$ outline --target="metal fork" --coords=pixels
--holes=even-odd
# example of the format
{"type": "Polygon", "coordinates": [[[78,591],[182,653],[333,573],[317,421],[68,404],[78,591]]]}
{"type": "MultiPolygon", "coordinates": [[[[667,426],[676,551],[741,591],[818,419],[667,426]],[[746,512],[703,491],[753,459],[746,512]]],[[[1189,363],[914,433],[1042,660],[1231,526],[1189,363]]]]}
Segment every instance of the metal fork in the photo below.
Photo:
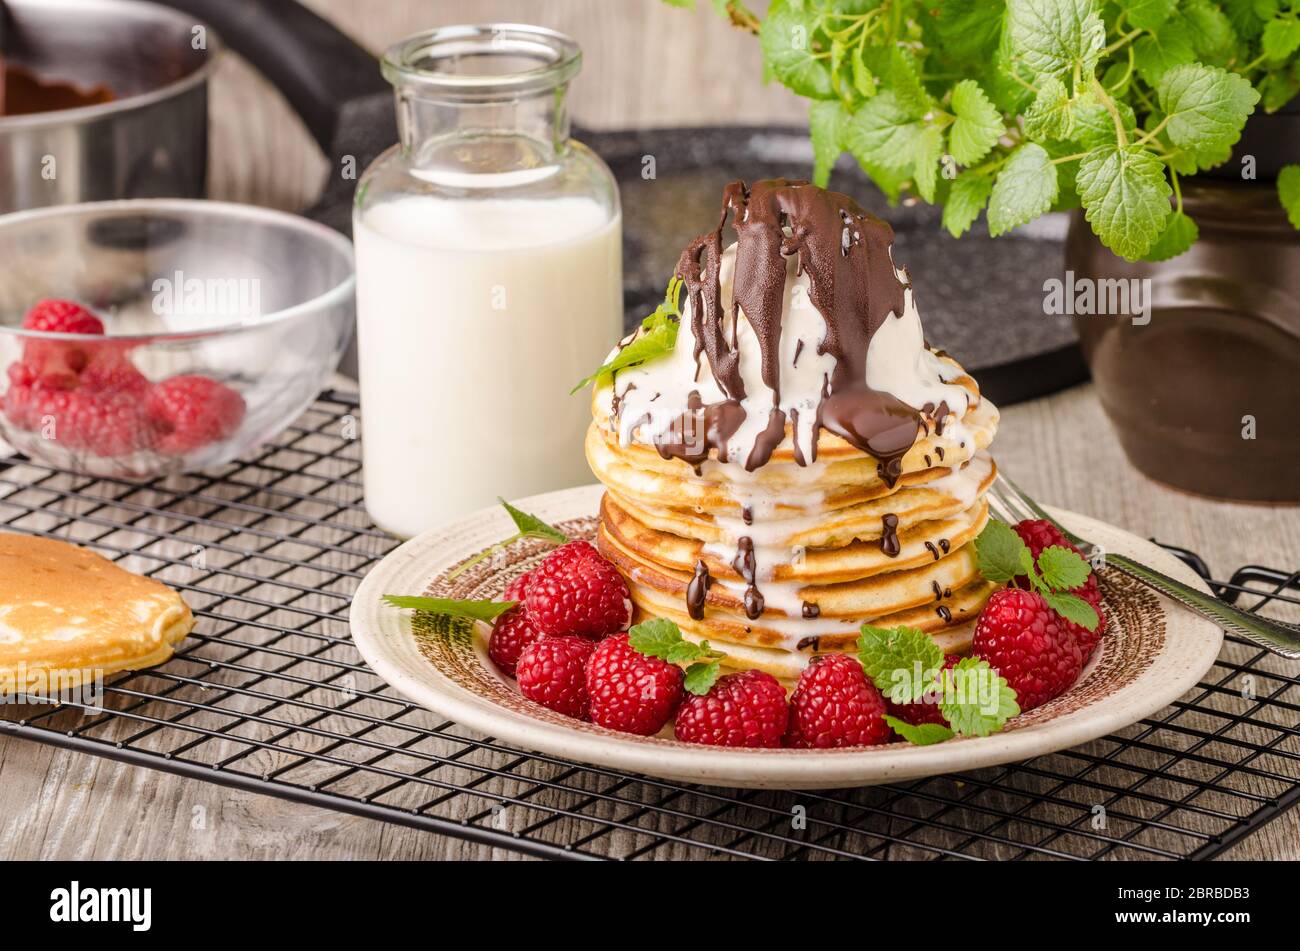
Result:
{"type": "MultiPolygon", "coordinates": [[[[1287,658],[1300,659],[1300,626],[1267,618],[1247,612],[1120,554],[1101,552],[1105,564],[1139,581],[1234,634],[1287,658]]],[[[1100,551],[1099,546],[1071,532],[1052,517],[1008,478],[1000,474],[989,494],[990,507],[998,516],[1012,524],[1028,517],[1048,520],[1092,562],[1100,551]]]]}

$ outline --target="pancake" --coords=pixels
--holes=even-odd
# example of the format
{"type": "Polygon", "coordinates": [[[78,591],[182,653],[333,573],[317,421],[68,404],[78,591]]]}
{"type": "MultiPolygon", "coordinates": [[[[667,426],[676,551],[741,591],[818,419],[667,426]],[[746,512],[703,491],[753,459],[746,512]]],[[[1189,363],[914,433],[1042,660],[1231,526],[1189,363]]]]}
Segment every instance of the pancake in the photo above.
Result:
{"type": "Polygon", "coordinates": [[[0,532],[0,687],[10,694],[31,687],[38,693],[47,685],[71,688],[102,674],[149,667],[164,662],[193,628],[193,615],[182,598],[164,584],[132,573],[91,551],[62,541],[0,532]]]}
{"type": "Polygon", "coordinates": [[[689,243],[678,262],[664,305],[610,353],[610,370],[594,386],[585,451],[594,475],[605,485],[596,544],[625,578],[639,618],[668,617],[692,640],[709,639],[732,668],[758,667],[789,681],[820,653],[853,650],[863,625],[918,627],[948,652],[969,650],[973,620],[995,588],[979,574],[974,542],[990,517],[985,499],[998,470],[988,450],[997,432],[999,413],[958,361],[926,343],[911,277],[893,258],[891,229],[847,197],[796,180],[728,184],[716,227],[689,243]],[[737,240],[728,246],[723,232],[730,227],[737,240]]]}

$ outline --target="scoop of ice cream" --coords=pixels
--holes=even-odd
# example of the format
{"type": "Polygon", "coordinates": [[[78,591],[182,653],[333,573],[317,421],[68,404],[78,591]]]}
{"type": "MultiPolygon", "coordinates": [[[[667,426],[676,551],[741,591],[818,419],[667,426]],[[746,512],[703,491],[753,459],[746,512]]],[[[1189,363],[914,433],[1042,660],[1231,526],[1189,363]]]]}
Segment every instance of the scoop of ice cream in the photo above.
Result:
{"type": "Polygon", "coordinates": [[[926,347],[909,277],[892,262],[892,229],[847,197],[805,183],[777,180],[727,186],[720,227],[694,241],[683,253],[676,272],[687,288],[674,350],[669,355],[618,372],[604,399],[621,441],[654,444],[662,454],[696,465],[711,457],[752,470],[766,463],[782,440],[791,440],[796,461],[805,465],[816,460],[819,433],[825,429],[882,461],[886,470],[910,448],[922,426],[953,416],[956,426],[968,408],[969,391],[952,382],[962,371],[926,347]],[[723,249],[722,232],[730,220],[738,239],[723,249]]]}

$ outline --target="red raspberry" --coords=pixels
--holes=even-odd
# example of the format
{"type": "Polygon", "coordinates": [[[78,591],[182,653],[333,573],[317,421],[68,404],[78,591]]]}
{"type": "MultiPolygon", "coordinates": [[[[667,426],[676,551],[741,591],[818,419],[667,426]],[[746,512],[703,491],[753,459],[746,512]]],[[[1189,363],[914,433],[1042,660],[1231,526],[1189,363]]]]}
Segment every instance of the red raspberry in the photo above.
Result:
{"type": "Polygon", "coordinates": [[[5,410],[10,419],[27,429],[41,432],[53,441],[71,450],[86,450],[97,456],[118,456],[146,448],[151,444],[154,433],[141,413],[138,401],[123,395],[101,396],[88,389],[62,390],[37,385],[33,387],[11,387],[6,395],[5,410]]]}
{"type": "Polygon", "coordinates": [[[615,568],[601,557],[594,547],[585,541],[571,541],[552,552],[533,572],[535,579],[527,594],[526,608],[536,627],[548,635],[579,635],[596,638],[625,629],[631,618],[631,602],[626,584],[615,568]]]}
{"type": "Polygon", "coordinates": [[[535,572],[530,571],[513,579],[506,588],[502,600],[523,602],[532,586],[535,580],[535,572]]]}
{"type": "Polygon", "coordinates": [[[1026,711],[1043,704],[1067,690],[1077,680],[1083,665],[1083,655],[1079,646],[1062,625],[1060,618],[1037,593],[1015,588],[1007,588],[994,592],[977,620],[972,643],[973,652],[998,670],[1015,692],[1021,710],[1026,711]]]}
{"type": "Polygon", "coordinates": [[[585,668],[587,660],[595,646],[592,641],[576,636],[542,636],[524,648],[517,661],[515,674],[521,693],[526,697],[552,710],[574,718],[587,719],[588,709],[585,668]]]}
{"type": "Polygon", "coordinates": [[[640,735],[651,735],[659,732],[671,718],[683,695],[683,673],[679,667],[666,661],[644,655],[630,646],[628,634],[620,634],[605,639],[598,644],[587,662],[586,681],[592,722],[610,729],[640,735]]]}
{"type": "Polygon", "coordinates": [[[146,410],[160,434],[157,447],[163,453],[182,454],[228,438],[237,430],[245,415],[245,403],[240,394],[224,384],[204,376],[184,375],[170,378],[155,386],[150,393],[146,410]]]}
{"type": "MultiPolygon", "coordinates": [[[[887,714],[914,725],[929,723],[944,725],[948,724],[940,711],[937,698],[929,697],[909,704],[896,704],[886,698],[887,714]]],[[[943,667],[949,669],[955,666],[962,658],[956,654],[949,654],[945,656],[943,667]]]]}
{"type": "Polygon", "coordinates": [[[105,328],[101,321],[81,305],[73,301],[56,299],[46,299],[37,302],[27,313],[22,324],[24,329],[42,332],[54,333],[103,334],[105,328]]]}
{"type": "MultiPolygon", "coordinates": [[[[1067,541],[1061,533],[1051,522],[1041,519],[1023,520],[1015,525],[1014,529],[1029,548],[1035,563],[1043,550],[1053,546],[1065,548],[1078,554],[1083,558],[1083,553],[1078,547],[1067,541]]],[[[1073,589],[1073,593],[1086,597],[1085,590],[1093,594],[1097,594],[1098,584],[1095,572],[1090,571],[1087,581],[1081,588],[1073,589]]],[[[1021,575],[1014,578],[1014,585],[1029,590],[1030,586],[1026,576],[1021,575]]]]}
{"type": "Polygon", "coordinates": [[[886,711],[885,701],[880,692],[866,676],[859,662],[849,654],[830,654],[815,658],[801,674],[790,702],[790,719],[787,745],[805,748],[821,748],[875,745],[889,741],[893,732],[881,717],[886,711]]]}
{"type": "MultiPolygon", "coordinates": [[[[1091,654],[1104,631],[1105,621],[1101,608],[1101,596],[1096,572],[1091,570],[1084,585],[1071,589],[1072,593],[1085,599],[1097,610],[1100,620],[1096,630],[1091,631],[1064,618],[1060,620],[1066,630],[1073,635],[1080,646],[1086,661],[1091,654]]],[[[1079,548],[1067,541],[1061,533],[1051,522],[1041,519],[1021,521],[1013,528],[1030,549],[1035,562],[1042,551],[1047,547],[1058,546],[1073,551],[1083,557],[1083,553],[1079,548]]],[[[1028,589],[1030,585],[1026,576],[1017,576],[1013,581],[1017,586],[1028,589]]]]}
{"type": "Polygon", "coordinates": [[[489,656],[503,672],[511,676],[515,675],[517,663],[523,650],[532,643],[542,636],[531,623],[522,607],[515,607],[503,613],[495,620],[489,642],[488,650],[489,656]]]}
{"type": "Polygon", "coordinates": [[[685,742],[734,747],[779,747],[787,730],[789,714],[785,688],[771,675],[754,668],[720,677],[708,693],[702,696],[687,694],[678,711],[675,726],[676,739],[685,742]]]}

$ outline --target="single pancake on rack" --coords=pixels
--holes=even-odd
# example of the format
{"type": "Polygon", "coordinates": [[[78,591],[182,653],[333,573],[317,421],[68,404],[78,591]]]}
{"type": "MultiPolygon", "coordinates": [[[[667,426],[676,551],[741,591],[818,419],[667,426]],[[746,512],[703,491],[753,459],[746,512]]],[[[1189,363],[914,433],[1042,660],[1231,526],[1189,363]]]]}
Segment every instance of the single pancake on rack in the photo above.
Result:
{"type": "Polygon", "coordinates": [[[955,359],[925,343],[910,276],[892,260],[892,229],[847,197],[801,181],[774,180],[726,186],[717,226],[690,243],[680,257],[665,307],[610,353],[611,371],[596,379],[586,451],[593,472],[606,488],[600,515],[598,546],[626,578],[639,617],[668,616],[690,640],[709,640],[730,668],[756,667],[791,680],[819,653],[853,650],[862,625],[909,625],[927,632],[948,652],[968,651],[973,622],[992,590],[977,572],[973,541],[989,517],[985,496],[997,473],[989,448],[998,426],[998,412],[955,359]]]}
{"type": "Polygon", "coordinates": [[[59,540],[0,532],[0,687],[7,693],[22,692],[45,695],[44,690],[76,687],[106,673],[152,667],[168,659],[193,627],[193,614],[179,594],[160,582],[129,572],[92,551],[59,540]]]}

